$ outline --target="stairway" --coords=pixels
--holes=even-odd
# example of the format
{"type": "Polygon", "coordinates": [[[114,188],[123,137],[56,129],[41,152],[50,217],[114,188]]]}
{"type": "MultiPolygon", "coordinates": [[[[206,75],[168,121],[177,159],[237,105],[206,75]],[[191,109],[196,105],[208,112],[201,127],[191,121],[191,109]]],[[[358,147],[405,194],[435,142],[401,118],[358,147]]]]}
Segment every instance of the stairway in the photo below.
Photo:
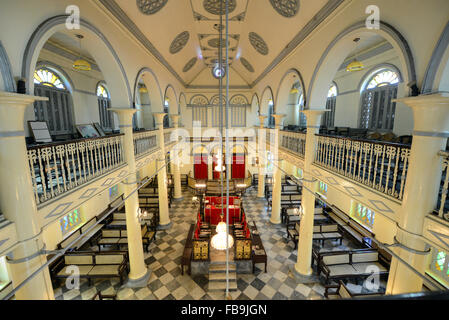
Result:
{"type": "MultiPolygon", "coordinates": [[[[209,266],[209,291],[224,291],[226,288],[226,262],[212,262],[209,266]]],[[[229,280],[229,291],[236,291],[237,289],[236,266],[235,262],[229,262],[229,274],[228,272],[229,280]]]]}

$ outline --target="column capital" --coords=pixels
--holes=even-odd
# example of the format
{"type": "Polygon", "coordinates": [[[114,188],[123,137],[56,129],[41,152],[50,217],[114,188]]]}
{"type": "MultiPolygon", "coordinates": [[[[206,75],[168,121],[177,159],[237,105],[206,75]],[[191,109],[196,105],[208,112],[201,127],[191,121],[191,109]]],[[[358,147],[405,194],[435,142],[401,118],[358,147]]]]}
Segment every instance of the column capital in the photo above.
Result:
{"type": "Polygon", "coordinates": [[[155,116],[156,123],[159,127],[159,129],[162,128],[163,124],[164,117],[168,114],[167,113],[161,112],[156,112],[158,113],[153,113],[154,118],[155,116]]]}
{"type": "Polygon", "coordinates": [[[280,122],[283,117],[285,117],[285,114],[274,114],[272,115],[275,119],[275,126],[277,129],[280,125],[280,122]]]}
{"type": "Polygon", "coordinates": [[[328,112],[331,110],[323,109],[307,109],[305,110],[301,110],[299,111],[306,115],[307,121],[307,128],[319,128],[321,118],[319,117],[322,115],[326,112],[328,112]]]}
{"type": "Polygon", "coordinates": [[[266,115],[260,115],[258,116],[259,118],[260,124],[263,125],[265,120],[267,117],[266,115]]]}
{"type": "Polygon", "coordinates": [[[119,125],[120,128],[125,127],[132,127],[132,120],[133,114],[138,111],[137,110],[133,108],[109,108],[108,111],[113,112],[114,112],[118,115],[120,124],[119,125]]]}
{"type": "Polygon", "coordinates": [[[0,131],[6,131],[10,132],[12,131],[23,132],[24,128],[24,122],[23,124],[25,110],[27,106],[28,106],[36,101],[46,101],[50,100],[46,97],[43,97],[28,95],[0,91],[0,131]]]}
{"type": "Polygon", "coordinates": [[[406,97],[393,100],[395,102],[403,103],[412,109],[414,117],[414,128],[413,135],[443,137],[449,137],[449,131],[447,131],[447,125],[449,122],[449,93],[436,93],[434,94],[422,95],[411,97],[406,97]]]}
{"type": "Polygon", "coordinates": [[[180,116],[179,114],[172,114],[170,115],[169,115],[173,122],[173,124],[176,128],[179,124],[179,120],[180,116]]]}

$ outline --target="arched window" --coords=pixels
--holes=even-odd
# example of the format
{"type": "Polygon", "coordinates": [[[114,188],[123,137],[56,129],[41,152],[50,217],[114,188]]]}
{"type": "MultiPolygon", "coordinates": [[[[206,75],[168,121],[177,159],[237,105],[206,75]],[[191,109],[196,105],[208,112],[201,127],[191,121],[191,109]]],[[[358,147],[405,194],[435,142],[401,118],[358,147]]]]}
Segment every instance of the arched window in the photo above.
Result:
{"type": "Polygon", "coordinates": [[[338,90],[336,84],[332,83],[329,89],[326,104],[326,109],[331,111],[329,111],[324,113],[323,117],[322,118],[322,125],[326,127],[326,128],[330,128],[334,127],[335,113],[336,102],[336,98],[338,94],[338,90]]]}
{"type": "Polygon", "coordinates": [[[52,68],[40,67],[34,71],[34,94],[37,96],[49,97],[49,101],[38,101],[34,103],[35,120],[40,121],[46,121],[51,135],[65,135],[73,133],[74,129],[73,120],[73,104],[71,94],[66,83],[58,71],[52,68]]]}
{"type": "Polygon", "coordinates": [[[100,123],[104,130],[111,132],[114,126],[113,123],[113,117],[112,113],[107,110],[111,107],[110,95],[104,83],[99,83],[97,86],[96,93],[98,101],[98,105],[100,118],[100,123]]]}
{"type": "Polygon", "coordinates": [[[164,101],[164,113],[168,114],[164,117],[163,124],[164,128],[169,128],[170,122],[169,114],[170,116],[169,107],[169,100],[167,97],[164,101]]]}
{"type": "Polygon", "coordinates": [[[268,103],[268,127],[274,127],[275,125],[275,120],[273,116],[274,112],[274,104],[272,99],[270,99],[268,103]]]}
{"type": "Polygon", "coordinates": [[[359,127],[366,129],[378,131],[389,131],[393,130],[395,113],[396,103],[391,101],[397,97],[398,84],[400,79],[399,73],[392,69],[383,68],[368,76],[364,83],[362,94],[361,104],[360,123],[359,127]]]}

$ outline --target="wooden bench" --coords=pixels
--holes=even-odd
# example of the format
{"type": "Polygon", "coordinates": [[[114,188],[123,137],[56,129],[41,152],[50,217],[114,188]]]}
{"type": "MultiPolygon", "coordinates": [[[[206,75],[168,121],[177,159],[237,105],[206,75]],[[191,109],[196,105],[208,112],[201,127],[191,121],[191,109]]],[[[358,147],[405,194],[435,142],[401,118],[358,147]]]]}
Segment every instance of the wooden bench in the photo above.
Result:
{"type": "Polygon", "coordinates": [[[195,224],[191,224],[186,240],[182,257],[181,258],[181,273],[183,276],[184,272],[184,266],[188,266],[188,273],[191,274],[191,261],[192,257],[193,239],[193,233],[195,228],[195,224]]]}
{"type": "MultiPolygon", "coordinates": [[[[299,207],[301,204],[302,195],[299,193],[295,193],[297,194],[281,194],[281,200],[280,202],[281,208],[292,208],[299,207]]],[[[272,199],[271,196],[268,200],[268,206],[271,211],[272,203],[272,199]]]]}
{"type": "MultiPolygon", "coordinates": [[[[120,229],[126,228],[126,213],[122,212],[117,212],[112,214],[112,218],[107,225],[108,228],[122,228],[120,229]]],[[[155,208],[148,208],[147,211],[150,215],[149,217],[145,218],[142,222],[142,224],[146,223],[150,226],[153,227],[157,227],[159,219],[159,210],[155,208]]]]}
{"type": "Polygon", "coordinates": [[[388,274],[389,265],[383,256],[376,250],[365,250],[361,251],[356,250],[352,251],[342,251],[332,252],[321,257],[318,268],[318,275],[323,274],[328,284],[330,280],[336,280],[354,278],[364,278],[373,274],[382,275],[388,274]],[[374,266],[379,270],[376,272],[371,272],[370,267],[374,266]]]}
{"type": "Polygon", "coordinates": [[[341,280],[340,280],[338,285],[331,285],[325,286],[325,291],[324,296],[328,299],[344,299],[361,298],[368,297],[381,296],[384,294],[380,292],[364,293],[352,293],[341,280]]]}
{"type": "Polygon", "coordinates": [[[257,227],[254,221],[253,222],[253,227],[250,227],[250,228],[252,232],[252,244],[253,248],[252,252],[253,272],[254,274],[255,270],[255,265],[258,263],[264,263],[265,267],[265,273],[267,273],[267,255],[265,250],[260,236],[258,233],[257,227]]]}
{"type": "Polygon", "coordinates": [[[120,279],[120,283],[122,284],[126,275],[129,271],[128,258],[128,252],[72,252],[64,255],[64,256],[54,268],[51,272],[55,277],[57,279],[65,279],[74,275],[68,268],[72,266],[77,266],[78,268],[80,278],[88,278],[90,286],[92,279],[99,278],[106,278],[117,277],[120,279]]]}
{"type": "MultiPolygon", "coordinates": [[[[104,229],[103,228],[101,238],[96,242],[100,251],[101,247],[106,245],[111,246],[115,246],[118,250],[123,245],[128,245],[127,229],[104,229]]],[[[147,226],[147,224],[143,224],[141,229],[142,243],[145,247],[145,251],[149,253],[149,247],[151,243],[156,237],[156,230],[147,226]]]]}
{"type": "Polygon", "coordinates": [[[97,239],[99,235],[99,231],[103,228],[104,225],[100,223],[94,227],[90,230],[89,230],[98,220],[96,216],[86,222],[83,226],[72,233],[66,238],[57,245],[57,249],[64,249],[68,248],[68,251],[72,251],[79,250],[85,243],[89,242],[91,246],[97,239]],[[70,245],[70,243],[74,241],[81,236],[83,237],[78,240],[74,244],[70,245]]]}
{"type": "MultiPolygon", "coordinates": [[[[322,224],[318,225],[314,225],[313,230],[313,240],[320,241],[323,245],[325,240],[338,240],[341,245],[343,236],[340,231],[338,224],[322,224]]],[[[297,222],[292,230],[287,227],[287,243],[291,239],[295,245],[295,249],[297,248],[297,244],[299,239],[300,227],[300,223],[297,222]]]]}
{"type": "Polygon", "coordinates": [[[346,215],[342,213],[334,212],[329,212],[329,217],[333,220],[340,225],[342,231],[347,235],[359,243],[363,245],[364,243],[364,238],[368,237],[369,238],[374,238],[374,234],[362,226],[357,222],[346,215]]]}

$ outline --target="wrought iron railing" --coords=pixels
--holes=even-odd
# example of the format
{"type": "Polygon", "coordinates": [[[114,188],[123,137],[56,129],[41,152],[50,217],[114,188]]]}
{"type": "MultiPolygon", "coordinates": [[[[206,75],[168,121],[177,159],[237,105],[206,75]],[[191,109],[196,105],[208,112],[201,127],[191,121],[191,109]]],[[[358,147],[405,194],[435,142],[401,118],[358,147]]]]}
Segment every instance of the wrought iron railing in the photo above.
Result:
{"type": "Polygon", "coordinates": [[[28,149],[28,156],[31,172],[33,189],[37,205],[41,204],[54,198],[91,180],[109,172],[124,163],[123,148],[123,134],[117,134],[104,137],[87,139],[74,140],[67,142],[35,146],[28,149]]]}
{"type": "Polygon", "coordinates": [[[394,198],[402,200],[408,165],[410,153],[410,146],[401,144],[378,142],[356,139],[323,135],[317,135],[317,144],[314,162],[317,165],[325,168],[368,186],[394,198]]]}
{"type": "Polygon", "coordinates": [[[134,146],[134,153],[136,157],[141,155],[157,147],[157,130],[153,130],[151,131],[136,132],[133,134],[134,146]]]}
{"type": "Polygon", "coordinates": [[[300,155],[302,157],[304,157],[305,153],[306,139],[306,134],[304,133],[298,132],[284,131],[280,131],[280,146],[300,155]]]}

